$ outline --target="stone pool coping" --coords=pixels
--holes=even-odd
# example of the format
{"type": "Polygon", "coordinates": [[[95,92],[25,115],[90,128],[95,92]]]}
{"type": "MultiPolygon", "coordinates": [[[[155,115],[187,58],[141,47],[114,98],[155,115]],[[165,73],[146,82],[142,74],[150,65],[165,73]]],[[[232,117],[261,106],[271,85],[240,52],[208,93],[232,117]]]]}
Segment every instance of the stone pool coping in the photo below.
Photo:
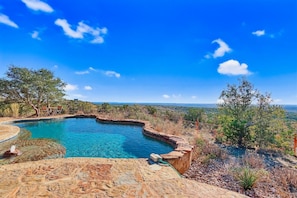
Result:
{"type": "Polygon", "coordinates": [[[20,128],[15,126],[9,125],[2,125],[4,124],[0,125],[0,143],[8,140],[13,138],[17,136],[20,131],[20,128]]]}

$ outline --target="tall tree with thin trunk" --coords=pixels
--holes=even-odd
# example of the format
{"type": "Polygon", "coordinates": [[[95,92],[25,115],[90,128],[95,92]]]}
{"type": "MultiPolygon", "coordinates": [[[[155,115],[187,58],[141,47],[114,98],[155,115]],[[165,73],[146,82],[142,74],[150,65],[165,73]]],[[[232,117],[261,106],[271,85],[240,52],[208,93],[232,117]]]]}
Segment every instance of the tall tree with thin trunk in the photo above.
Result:
{"type": "Polygon", "coordinates": [[[24,103],[31,106],[34,109],[36,116],[40,116],[40,109],[42,105],[47,105],[55,101],[61,100],[64,95],[64,89],[65,85],[60,78],[56,78],[52,72],[46,69],[33,70],[25,68],[17,67],[13,65],[9,67],[5,78],[0,79],[0,96],[4,98],[6,101],[13,102],[24,103]]]}
{"type": "Polygon", "coordinates": [[[249,127],[252,125],[253,112],[251,108],[252,103],[256,98],[258,94],[258,91],[254,89],[252,84],[245,79],[241,79],[241,83],[239,86],[233,85],[228,85],[227,90],[223,90],[220,97],[223,102],[218,105],[221,116],[221,121],[223,128],[224,133],[228,140],[233,143],[237,143],[238,146],[243,146],[249,141],[250,137],[250,131],[249,127]]]}

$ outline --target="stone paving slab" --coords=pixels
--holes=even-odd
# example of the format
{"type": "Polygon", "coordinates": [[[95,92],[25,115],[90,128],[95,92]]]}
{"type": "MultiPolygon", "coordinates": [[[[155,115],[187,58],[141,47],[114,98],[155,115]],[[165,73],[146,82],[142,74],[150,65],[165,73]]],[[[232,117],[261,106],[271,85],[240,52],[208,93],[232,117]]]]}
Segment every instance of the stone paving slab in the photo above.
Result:
{"type": "Polygon", "coordinates": [[[234,192],[180,177],[176,171],[170,167],[166,166],[161,166],[154,164],[150,165],[146,159],[115,159],[93,158],[67,158],[63,159],[55,159],[7,165],[0,166],[0,196],[3,197],[55,197],[150,197],[175,197],[179,198],[184,197],[205,197],[209,198],[214,197],[232,197],[237,198],[246,196],[234,192]]]}
{"type": "Polygon", "coordinates": [[[8,125],[0,125],[0,143],[15,137],[16,136],[17,136],[20,131],[20,128],[16,126],[8,125]]]}

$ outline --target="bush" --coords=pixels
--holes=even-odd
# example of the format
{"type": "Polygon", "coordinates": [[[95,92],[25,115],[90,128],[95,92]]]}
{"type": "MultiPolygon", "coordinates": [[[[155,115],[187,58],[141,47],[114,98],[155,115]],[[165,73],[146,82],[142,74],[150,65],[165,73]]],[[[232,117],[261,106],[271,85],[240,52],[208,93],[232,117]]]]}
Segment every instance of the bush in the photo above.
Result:
{"type": "Polygon", "coordinates": [[[275,177],[277,183],[279,187],[286,191],[292,191],[289,189],[297,189],[297,171],[292,169],[286,168],[277,168],[273,170],[272,173],[275,177]]]}
{"type": "Polygon", "coordinates": [[[147,109],[149,114],[151,115],[155,115],[157,113],[157,109],[155,107],[151,106],[146,106],[147,109]]]}
{"type": "Polygon", "coordinates": [[[265,167],[264,161],[263,160],[259,155],[255,154],[245,154],[242,159],[243,164],[246,166],[251,168],[255,168],[260,169],[265,167]]]}
{"type": "Polygon", "coordinates": [[[235,177],[239,182],[242,188],[243,186],[244,190],[246,190],[250,189],[254,186],[256,182],[259,177],[259,174],[254,170],[248,167],[242,167],[244,168],[239,168],[235,170],[235,177]]]}
{"type": "Polygon", "coordinates": [[[203,109],[195,108],[190,108],[186,114],[185,114],[184,118],[186,121],[190,121],[193,122],[197,121],[201,122],[203,118],[204,112],[204,110],[203,109]]]}

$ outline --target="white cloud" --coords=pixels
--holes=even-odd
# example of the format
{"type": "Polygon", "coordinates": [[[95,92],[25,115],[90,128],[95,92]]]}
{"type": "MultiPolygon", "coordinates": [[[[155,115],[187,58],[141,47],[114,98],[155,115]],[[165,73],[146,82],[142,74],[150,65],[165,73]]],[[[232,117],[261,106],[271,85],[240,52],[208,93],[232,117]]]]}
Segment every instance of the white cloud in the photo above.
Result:
{"type": "Polygon", "coordinates": [[[41,38],[39,36],[39,32],[38,31],[34,31],[31,33],[31,37],[34,39],[41,40],[41,38]]]}
{"type": "Polygon", "coordinates": [[[94,71],[98,71],[92,67],[89,67],[89,70],[94,71]]]}
{"type": "Polygon", "coordinates": [[[22,0],[23,4],[24,2],[25,4],[28,8],[33,10],[36,11],[41,11],[45,12],[50,13],[54,11],[52,7],[46,3],[39,0],[22,0]]]}
{"type": "Polygon", "coordinates": [[[11,20],[10,20],[8,16],[1,13],[0,14],[0,23],[2,23],[9,26],[16,28],[18,28],[18,25],[14,22],[11,20]]]}
{"type": "Polygon", "coordinates": [[[79,71],[75,72],[75,74],[80,75],[89,74],[89,71],[87,70],[85,71],[79,71]]]}
{"type": "Polygon", "coordinates": [[[103,35],[107,34],[107,28],[103,27],[105,28],[93,27],[89,26],[83,22],[82,21],[78,23],[77,27],[76,25],[76,30],[72,29],[70,24],[68,23],[66,19],[57,19],[55,22],[56,25],[62,27],[63,30],[65,34],[66,35],[72,38],[78,39],[82,39],[86,38],[88,39],[90,43],[96,44],[100,44],[104,42],[104,40],[103,35]],[[84,36],[87,35],[86,37],[84,36]]]}
{"type": "Polygon", "coordinates": [[[78,86],[77,85],[67,84],[64,89],[66,90],[64,91],[73,91],[78,89],[78,86]]]}
{"type": "Polygon", "coordinates": [[[120,78],[121,75],[118,73],[114,71],[105,71],[104,74],[109,77],[113,77],[120,78]]]}
{"type": "Polygon", "coordinates": [[[108,30],[106,27],[104,27],[100,29],[101,33],[103,34],[107,34],[108,30]]]}
{"type": "Polygon", "coordinates": [[[92,87],[90,86],[85,86],[84,89],[87,90],[92,90],[92,87]]]}
{"type": "Polygon", "coordinates": [[[217,39],[213,41],[212,42],[212,43],[216,43],[219,44],[219,48],[215,50],[215,51],[212,56],[213,56],[213,58],[221,57],[225,55],[225,53],[230,52],[232,51],[230,47],[229,49],[229,47],[224,41],[219,38],[220,39],[217,39]]]}
{"type": "Polygon", "coordinates": [[[261,36],[265,35],[265,30],[259,30],[252,32],[252,34],[258,36],[258,37],[261,36]]]}
{"type": "Polygon", "coordinates": [[[114,71],[108,71],[110,70],[106,71],[104,70],[99,70],[92,67],[89,67],[88,70],[82,71],[78,71],[74,73],[78,75],[83,75],[88,74],[92,72],[98,72],[104,75],[109,77],[113,77],[120,78],[121,76],[121,74],[114,71]]]}
{"type": "Polygon", "coordinates": [[[162,97],[166,99],[170,98],[170,96],[166,94],[163,94],[162,97]]]}
{"type": "Polygon", "coordinates": [[[248,71],[248,65],[244,63],[240,64],[237,60],[230,59],[232,60],[229,60],[220,64],[218,69],[218,73],[228,75],[248,75],[252,73],[248,71]]]}
{"type": "Polygon", "coordinates": [[[75,31],[71,29],[70,24],[68,24],[67,20],[63,19],[57,19],[55,22],[55,24],[61,27],[62,27],[63,30],[65,34],[66,35],[73,38],[83,38],[83,33],[78,31],[78,30],[75,31]]]}
{"type": "Polygon", "coordinates": [[[191,96],[192,99],[197,99],[197,96],[191,96]]]}
{"type": "Polygon", "coordinates": [[[103,37],[99,36],[100,37],[95,37],[94,39],[89,42],[95,44],[100,44],[104,42],[104,41],[103,37]]]}
{"type": "MultiPolygon", "coordinates": [[[[93,72],[97,72],[99,71],[93,68],[94,67],[89,67],[88,70],[83,71],[79,71],[75,72],[75,74],[80,75],[88,74],[93,71],[93,72]]],[[[104,74],[104,71],[103,72],[104,74]]]]}

